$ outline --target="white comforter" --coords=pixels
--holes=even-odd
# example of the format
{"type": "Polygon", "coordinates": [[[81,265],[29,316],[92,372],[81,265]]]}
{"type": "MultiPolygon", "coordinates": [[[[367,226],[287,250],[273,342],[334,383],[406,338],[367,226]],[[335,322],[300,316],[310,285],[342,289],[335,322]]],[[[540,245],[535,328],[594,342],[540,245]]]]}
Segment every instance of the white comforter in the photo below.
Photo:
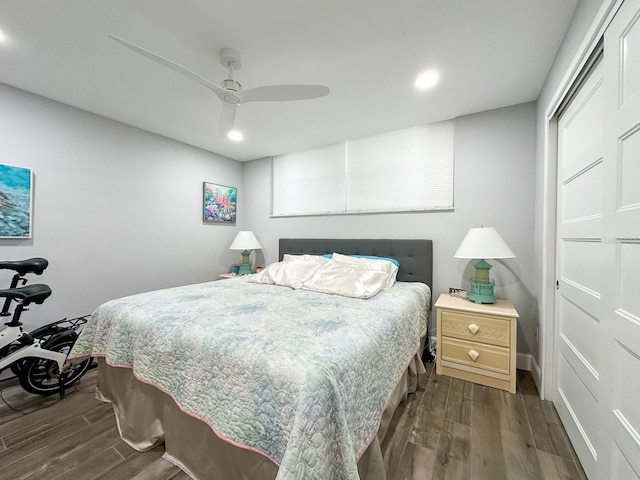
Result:
{"type": "Polygon", "coordinates": [[[219,437],[236,445],[262,453],[279,465],[278,480],[352,480],[357,478],[357,461],[377,432],[380,416],[395,386],[419,347],[420,337],[425,334],[430,300],[430,289],[422,283],[400,283],[367,300],[248,282],[248,276],[235,279],[163,290],[113,300],[100,306],[92,316],[70,354],[71,358],[86,355],[103,356],[110,365],[133,369],[134,376],[170,394],[183,411],[209,424],[219,437]]]}

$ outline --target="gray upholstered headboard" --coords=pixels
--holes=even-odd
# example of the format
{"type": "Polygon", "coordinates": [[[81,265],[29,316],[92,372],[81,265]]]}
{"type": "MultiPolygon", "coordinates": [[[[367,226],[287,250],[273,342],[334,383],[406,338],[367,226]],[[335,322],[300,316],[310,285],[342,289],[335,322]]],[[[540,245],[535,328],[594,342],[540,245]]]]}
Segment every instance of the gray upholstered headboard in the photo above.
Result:
{"type": "Polygon", "coordinates": [[[431,240],[406,239],[320,239],[298,238],[281,238],[279,242],[279,260],[282,260],[284,254],[316,254],[339,253],[347,255],[373,255],[394,258],[400,263],[397,277],[398,281],[408,282],[417,281],[425,283],[432,289],[433,259],[433,248],[431,240]]]}

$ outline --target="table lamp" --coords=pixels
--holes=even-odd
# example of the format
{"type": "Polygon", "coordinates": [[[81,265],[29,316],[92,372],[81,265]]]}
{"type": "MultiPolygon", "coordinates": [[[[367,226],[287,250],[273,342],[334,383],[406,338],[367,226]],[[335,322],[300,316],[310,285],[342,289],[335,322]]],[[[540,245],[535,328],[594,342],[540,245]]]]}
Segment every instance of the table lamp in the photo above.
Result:
{"type": "Polygon", "coordinates": [[[474,259],[481,259],[474,266],[476,270],[475,276],[470,279],[471,286],[468,299],[476,303],[480,303],[495,304],[496,300],[493,292],[495,284],[495,281],[489,277],[489,270],[493,266],[484,260],[487,259],[492,259],[515,258],[515,255],[493,226],[491,227],[471,228],[453,257],[455,258],[474,259]]]}
{"type": "Polygon", "coordinates": [[[239,231],[229,248],[232,250],[241,250],[242,260],[239,266],[239,274],[243,275],[252,273],[251,272],[250,250],[260,249],[262,248],[257,239],[252,231],[239,231]]]}

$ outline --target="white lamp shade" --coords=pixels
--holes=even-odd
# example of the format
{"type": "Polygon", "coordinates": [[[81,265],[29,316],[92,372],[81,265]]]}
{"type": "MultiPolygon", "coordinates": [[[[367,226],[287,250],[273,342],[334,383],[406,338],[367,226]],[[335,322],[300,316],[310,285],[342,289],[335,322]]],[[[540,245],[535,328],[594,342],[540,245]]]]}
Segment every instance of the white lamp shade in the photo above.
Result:
{"type": "Polygon", "coordinates": [[[474,228],[470,229],[455,254],[454,258],[477,259],[490,259],[515,258],[515,255],[493,226],[480,228],[474,228]]]}
{"type": "Polygon", "coordinates": [[[262,248],[260,244],[252,231],[239,231],[234,240],[229,248],[232,250],[253,250],[262,248]]]}

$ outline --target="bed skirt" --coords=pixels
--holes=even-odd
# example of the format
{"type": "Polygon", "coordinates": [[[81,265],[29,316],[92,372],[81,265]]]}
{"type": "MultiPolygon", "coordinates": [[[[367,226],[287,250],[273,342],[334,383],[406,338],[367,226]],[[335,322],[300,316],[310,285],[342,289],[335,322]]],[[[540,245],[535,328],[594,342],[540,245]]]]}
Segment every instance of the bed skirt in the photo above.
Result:
{"type": "MultiPolygon", "coordinates": [[[[136,379],[130,368],[112,367],[99,358],[97,397],[103,401],[112,403],[121,438],[137,451],[146,451],[164,443],[165,447],[164,458],[179,467],[193,478],[200,480],[275,480],[279,467],[270,459],[254,451],[249,450],[220,439],[206,423],[182,411],[171,397],[154,387],[136,379]]],[[[425,381],[425,370],[419,354],[416,354],[390,396],[387,406],[382,415],[377,435],[358,460],[358,472],[361,480],[386,480],[385,464],[381,449],[381,445],[387,434],[394,413],[398,406],[425,381]]]]}

